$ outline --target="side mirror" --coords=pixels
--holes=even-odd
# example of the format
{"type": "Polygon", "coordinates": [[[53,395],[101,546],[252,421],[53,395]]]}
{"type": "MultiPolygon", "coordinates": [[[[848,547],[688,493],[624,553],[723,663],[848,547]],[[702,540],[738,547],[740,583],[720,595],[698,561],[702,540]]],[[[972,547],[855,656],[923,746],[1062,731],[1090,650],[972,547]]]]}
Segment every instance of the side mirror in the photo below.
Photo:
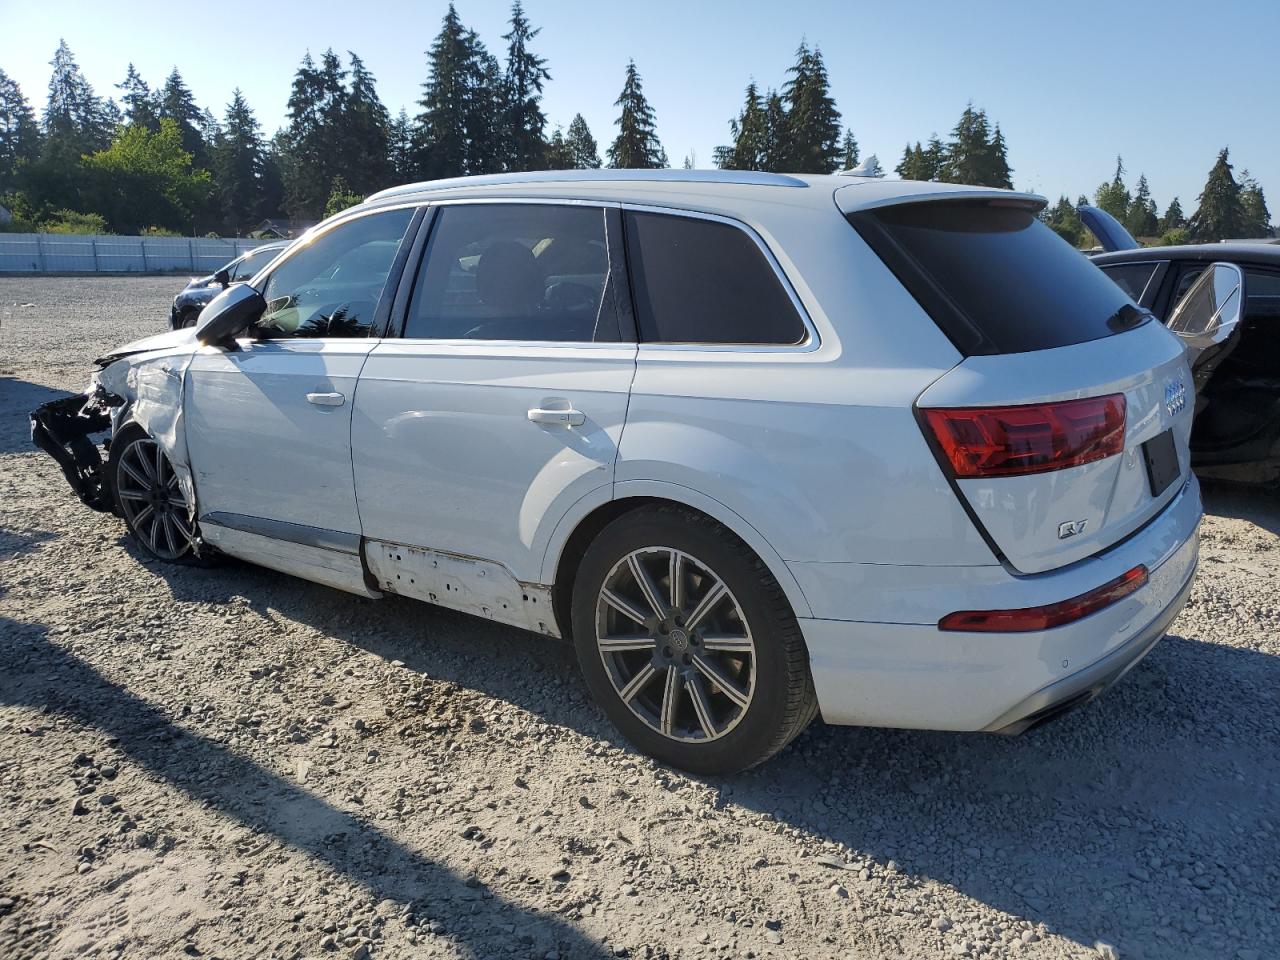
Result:
{"type": "Polygon", "coordinates": [[[213,276],[213,281],[223,287],[224,289],[228,287],[230,283],[230,276],[229,272],[225,267],[217,271],[213,276]]]}
{"type": "Polygon", "coordinates": [[[246,283],[225,289],[214,297],[201,313],[196,324],[196,338],[201,345],[225,346],[233,342],[236,336],[248,329],[265,311],[266,301],[258,291],[246,283]]]}
{"type": "Polygon", "coordinates": [[[1201,353],[1208,349],[1225,343],[1235,332],[1242,317],[1245,303],[1244,274],[1238,265],[1218,261],[1212,264],[1203,272],[1173,309],[1167,327],[1182,338],[1190,353],[1193,366],[1201,353]]]}

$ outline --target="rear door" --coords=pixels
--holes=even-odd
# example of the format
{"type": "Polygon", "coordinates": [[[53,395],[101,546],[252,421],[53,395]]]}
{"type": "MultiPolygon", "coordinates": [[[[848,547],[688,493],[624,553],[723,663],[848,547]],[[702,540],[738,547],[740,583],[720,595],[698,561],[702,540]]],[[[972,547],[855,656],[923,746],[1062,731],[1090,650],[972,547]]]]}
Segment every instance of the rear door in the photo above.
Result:
{"type": "MultiPolygon", "coordinates": [[[[371,565],[380,574],[409,558],[391,545],[404,545],[492,561],[520,581],[538,582],[547,539],[572,504],[589,495],[611,494],[618,442],[623,428],[636,357],[628,306],[620,312],[621,248],[617,207],[590,202],[441,202],[434,211],[426,253],[407,297],[403,335],[377,345],[364,367],[354,407],[353,448],[357,498],[371,565]]],[[[424,581],[406,576],[383,587],[410,593],[424,581]]],[[[465,601],[453,603],[442,586],[431,600],[472,610],[465,601]]]]}
{"type": "Polygon", "coordinates": [[[1178,494],[1188,474],[1192,381],[1180,342],[1118,287],[1035,217],[1036,206],[1001,200],[910,203],[853,214],[851,220],[967,357],[918,397],[921,424],[958,492],[996,551],[1019,571],[1035,574],[1096,554],[1140,528],[1178,494]]]}

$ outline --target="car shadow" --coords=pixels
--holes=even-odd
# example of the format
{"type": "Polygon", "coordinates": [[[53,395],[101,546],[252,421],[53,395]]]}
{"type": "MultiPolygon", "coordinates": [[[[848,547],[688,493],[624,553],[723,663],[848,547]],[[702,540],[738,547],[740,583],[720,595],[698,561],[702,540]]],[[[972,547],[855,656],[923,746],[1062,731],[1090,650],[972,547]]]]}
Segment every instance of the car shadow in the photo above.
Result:
{"type": "Polygon", "coordinates": [[[0,454],[40,452],[31,441],[29,413],[43,403],[73,395],[68,391],[56,389],[27,381],[0,375],[0,454]]]}
{"type": "MultiPolygon", "coordinates": [[[[1280,657],[1176,634],[1167,638],[1106,696],[1022,737],[814,726],[771,763],[733,778],[704,778],[729,803],[757,812],[907,876],[929,877],[1008,914],[1033,920],[1090,948],[1097,938],[1115,944],[1125,957],[1233,957],[1228,930],[1249,930],[1274,909],[1265,878],[1274,877],[1280,793],[1262,786],[1280,771],[1280,745],[1272,738],[1279,706],[1280,657]]],[[[570,647],[531,634],[397,597],[366,601],[247,565],[217,571],[162,571],[178,599],[208,602],[237,595],[271,616],[293,620],[431,677],[517,705],[551,722],[626,748],[588,698],[570,647]]]]}
{"type": "Polygon", "coordinates": [[[507,949],[512,937],[501,930],[514,924],[544,952],[551,948],[566,958],[603,958],[613,954],[562,920],[522,908],[473,877],[465,877],[404,844],[368,820],[335,807],[316,794],[207,737],[185,728],[161,707],[137,696],[49,637],[44,626],[0,618],[0,661],[7,665],[0,673],[0,703],[58,716],[108,737],[108,745],[193,799],[254,830],[261,831],[323,863],[366,889],[376,899],[432,905],[464,901],[490,923],[493,935],[468,941],[468,935],[447,926],[445,933],[471,956],[491,956],[507,949]]]}
{"type": "Polygon", "coordinates": [[[1280,487],[1273,489],[1221,481],[1202,481],[1201,490],[1206,512],[1214,515],[1245,520],[1280,537],[1280,487]]]}

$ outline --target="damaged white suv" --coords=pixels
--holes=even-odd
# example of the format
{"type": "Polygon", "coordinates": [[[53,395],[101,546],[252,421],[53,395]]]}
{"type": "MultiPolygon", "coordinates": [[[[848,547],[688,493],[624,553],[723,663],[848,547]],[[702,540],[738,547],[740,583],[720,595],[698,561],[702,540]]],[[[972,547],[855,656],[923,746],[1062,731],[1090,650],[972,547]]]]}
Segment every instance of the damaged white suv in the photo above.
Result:
{"type": "MultiPolygon", "coordinates": [[[[1196,566],[1201,499],[1187,466],[1193,383],[1181,342],[1036,218],[1042,199],[1004,191],[852,178],[724,172],[608,171],[514,175],[412,185],[384,192],[322,224],[246,283],[219,294],[192,329],[144,340],[103,358],[88,395],[47,405],[33,414],[33,430],[87,504],[119,513],[145,551],[182,564],[224,553],[368,597],[401,594],[573,641],[590,690],[627,739],[664,762],[707,774],[741,770],[778,752],[820,712],[829,723],[1016,732],[1097,695],[1157,643],[1187,598],[1196,566]],[[111,430],[105,463],[90,436],[111,430]]],[[[1233,308],[1225,287],[1207,298],[1219,316],[1233,308]]]]}

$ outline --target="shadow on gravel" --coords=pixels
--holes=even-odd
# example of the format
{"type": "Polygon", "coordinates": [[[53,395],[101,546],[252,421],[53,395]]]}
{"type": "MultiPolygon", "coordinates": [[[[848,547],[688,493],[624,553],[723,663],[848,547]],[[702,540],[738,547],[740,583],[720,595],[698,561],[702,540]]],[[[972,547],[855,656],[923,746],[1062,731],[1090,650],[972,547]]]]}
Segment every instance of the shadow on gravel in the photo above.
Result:
{"type": "MultiPolygon", "coordinates": [[[[757,810],[820,839],[833,840],[910,876],[927,876],[1013,915],[1031,919],[1092,949],[1097,939],[1116,945],[1124,958],[1233,957],[1243,935],[1275,911],[1272,897],[1280,872],[1274,853],[1280,816],[1280,745],[1272,737],[1280,710],[1280,656],[1171,635],[1106,696],[1020,738],[814,726],[778,758],[739,777],[711,780],[728,805],[757,810]]],[[[588,699],[569,646],[400,598],[364,601],[252,567],[235,565],[218,571],[161,571],[178,599],[208,602],[239,595],[266,617],[294,620],[416,671],[519,706],[556,724],[626,747],[588,699]]]]}
{"type": "Polygon", "coordinates": [[[1219,481],[1202,481],[1202,492],[1206,513],[1245,520],[1280,537],[1280,488],[1270,490],[1219,481]]]}
{"type": "Polygon", "coordinates": [[[377,898],[425,904],[462,900],[481,904],[496,929],[492,938],[471,944],[451,928],[447,932],[465,950],[483,958],[511,943],[511,935],[497,932],[498,925],[512,923],[531,934],[545,951],[553,943],[562,956],[589,960],[612,955],[558,918],[532,913],[495,895],[489,900],[482,885],[469,886],[465,878],[403,845],[370,822],[335,807],[304,788],[202,736],[184,729],[157,707],[112,682],[78,657],[47,639],[43,625],[21,623],[0,617],[0,661],[7,666],[0,674],[0,703],[51,712],[110,737],[113,747],[186,794],[249,827],[266,832],[355,881],[377,898]]]}
{"type": "Polygon", "coordinates": [[[26,381],[0,376],[0,454],[23,453],[35,453],[39,452],[30,439],[29,413],[43,403],[72,395],[69,391],[54,389],[26,381]]]}

